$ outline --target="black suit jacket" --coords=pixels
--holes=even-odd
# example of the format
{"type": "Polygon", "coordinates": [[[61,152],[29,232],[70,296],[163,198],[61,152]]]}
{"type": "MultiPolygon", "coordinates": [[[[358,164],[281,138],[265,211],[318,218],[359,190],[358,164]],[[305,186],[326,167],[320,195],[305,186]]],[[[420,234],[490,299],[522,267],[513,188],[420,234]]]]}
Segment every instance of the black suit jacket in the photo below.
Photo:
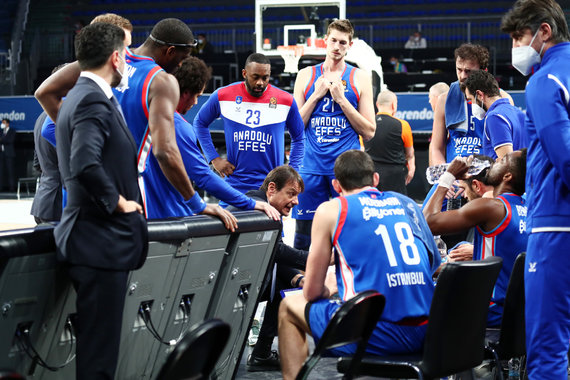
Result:
{"type": "Polygon", "coordinates": [[[142,203],[138,185],[138,175],[136,157],[136,146],[121,114],[96,83],[87,77],[80,77],[75,86],[69,93],[60,110],[56,122],[57,153],[60,173],[67,192],[67,204],[64,210],[61,222],[54,230],[59,258],[72,264],[112,270],[131,270],[141,267],[146,257],[148,242],[146,219],[139,213],[114,213],[120,194],[127,199],[142,203]]]}
{"type": "MultiPolygon", "coordinates": [[[[14,145],[16,134],[16,130],[10,127],[6,133],[0,129],[0,144],[5,148],[3,149],[5,157],[15,157],[15,149],[14,145]]],[[[2,150],[0,147],[0,151],[2,150]]]]}
{"type": "Polygon", "coordinates": [[[34,197],[31,209],[31,214],[43,220],[52,221],[60,221],[62,212],[62,184],[58,164],[56,148],[41,135],[42,126],[48,115],[44,111],[36,121],[34,128],[34,145],[35,157],[37,158],[41,172],[39,186],[34,197]]]}

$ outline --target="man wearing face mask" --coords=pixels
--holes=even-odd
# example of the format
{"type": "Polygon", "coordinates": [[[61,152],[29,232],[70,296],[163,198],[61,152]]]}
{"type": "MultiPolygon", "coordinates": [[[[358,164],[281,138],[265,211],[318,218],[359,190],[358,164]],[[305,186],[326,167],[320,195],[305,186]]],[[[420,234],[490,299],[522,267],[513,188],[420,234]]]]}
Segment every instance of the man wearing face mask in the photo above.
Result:
{"type": "Polygon", "coordinates": [[[83,28],[76,37],[75,44],[79,65],[82,70],[79,78],[63,103],[56,121],[57,154],[60,174],[68,194],[68,203],[64,209],[61,221],[54,230],[58,259],[64,261],[77,295],[76,351],[77,355],[76,379],[112,379],[117,365],[123,310],[129,271],[140,268],[145,260],[148,247],[147,227],[141,204],[141,196],[137,183],[137,148],[111,89],[121,81],[118,71],[124,71],[124,31],[119,27],[106,23],[94,23],[83,28]]]}
{"type": "Polygon", "coordinates": [[[290,94],[269,84],[271,68],[269,59],[264,54],[254,53],[247,58],[242,73],[244,80],[216,90],[198,112],[194,120],[194,126],[201,146],[206,158],[223,177],[227,177],[227,182],[234,188],[243,193],[260,187],[269,171],[284,163],[285,151],[284,145],[285,129],[289,131],[291,138],[291,149],[289,165],[298,170],[304,153],[304,125],[298,110],[297,104],[290,94]],[[227,155],[227,159],[221,158],[214,146],[208,126],[218,117],[223,118],[227,155]]]}
{"type": "Polygon", "coordinates": [[[485,71],[479,70],[471,73],[464,84],[466,98],[473,104],[477,104],[486,112],[484,120],[483,141],[483,154],[491,157],[496,160],[500,160],[504,156],[514,150],[519,150],[527,146],[526,135],[524,132],[524,113],[518,108],[510,104],[509,100],[500,96],[500,92],[498,84],[493,75],[485,71]]]}
{"type": "Polygon", "coordinates": [[[525,126],[529,140],[526,182],[528,205],[527,230],[530,234],[528,239],[525,274],[525,298],[527,365],[529,379],[567,379],[567,355],[570,339],[570,264],[568,253],[570,242],[570,74],[568,67],[570,60],[570,34],[564,12],[555,0],[519,0],[503,18],[501,25],[502,31],[510,34],[513,40],[512,63],[522,74],[527,75],[534,69],[534,75],[530,78],[526,88],[526,102],[527,108],[525,126]]]}
{"type": "Polygon", "coordinates": [[[192,53],[192,55],[197,56],[201,56],[203,59],[208,57],[215,53],[214,48],[211,43],[208,42],[205,34],[200,32],[197,36],[197,46],[193,48],[192,53]]]}
{"type": "Polygon", "coordinates": [[[417,31],[410,36],[408,40],[405,44],[404,48],[409,49],[419,49],[417,48],[423,49],[427,48],[427,43],[426,38],[422,37],[421,32],[417,31]]]}
{"type": "Polygon", "coordinates": [[[397,73],[407,73],[407,68],[403,63],[399,62],[399,60],[395,57],[393,55],[390,59],[390,63],[393,67],[394,72],[397,73]]]}

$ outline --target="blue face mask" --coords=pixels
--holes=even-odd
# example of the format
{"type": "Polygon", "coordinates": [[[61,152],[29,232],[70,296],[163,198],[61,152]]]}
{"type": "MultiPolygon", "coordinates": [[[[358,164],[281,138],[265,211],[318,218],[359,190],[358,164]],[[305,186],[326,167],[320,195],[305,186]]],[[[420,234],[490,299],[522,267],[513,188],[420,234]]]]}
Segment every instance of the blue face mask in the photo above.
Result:
{"type": "Polygon", "coordinates": [[[390,64],[394,66],[396,65],[396,61],[390,61],[390,64]]]}

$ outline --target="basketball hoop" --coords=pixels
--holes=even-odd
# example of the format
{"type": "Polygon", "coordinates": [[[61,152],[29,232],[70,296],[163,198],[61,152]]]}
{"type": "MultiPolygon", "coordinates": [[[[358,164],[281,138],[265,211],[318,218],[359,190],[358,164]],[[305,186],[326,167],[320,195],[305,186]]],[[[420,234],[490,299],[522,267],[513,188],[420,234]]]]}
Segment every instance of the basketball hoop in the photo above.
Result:
{"type": "Polygon", "coordinates": [[[285,64],[284,72],[291,73],[298,73],[298,64],[301,57],[304,53],[304,46],[291,45],[293,46],[278,46],[277,50],[284,60],[285,64]]]}

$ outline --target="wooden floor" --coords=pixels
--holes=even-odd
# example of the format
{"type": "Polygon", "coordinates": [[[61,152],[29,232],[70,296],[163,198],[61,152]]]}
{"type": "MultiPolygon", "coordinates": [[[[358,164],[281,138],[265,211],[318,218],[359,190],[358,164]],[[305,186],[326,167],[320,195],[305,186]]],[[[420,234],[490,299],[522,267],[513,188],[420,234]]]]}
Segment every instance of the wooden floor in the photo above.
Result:
{"type": "Polygon", "coordinates": [[[33,217],[30,213],[32,201],[32,198],[22,198],[17,201],[15,193],[0,193],[0,231],[34,227],[36,224],[33,217]]]}

